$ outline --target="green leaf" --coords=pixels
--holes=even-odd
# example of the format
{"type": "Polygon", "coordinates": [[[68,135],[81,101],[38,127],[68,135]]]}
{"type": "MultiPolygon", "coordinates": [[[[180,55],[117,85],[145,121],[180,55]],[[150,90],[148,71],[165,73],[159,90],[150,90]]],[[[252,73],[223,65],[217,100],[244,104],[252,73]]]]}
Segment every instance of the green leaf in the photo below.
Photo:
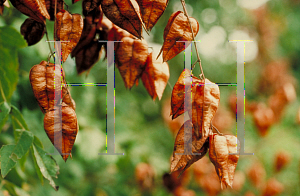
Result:
{"type": "MultiPolygon", "coordinates": [[[[11,87],[12,87],[9,80],[6,75],[4,70],[0,67],[0,101],[2,102],[6,102],[10,97],[12,93],[11,87]]],[[[1,50],[0,52],[1,54],[1,50]]]]}
{"type": "Polygon", "coordinates": [[[44,184],[43,174],[41,172],[36,160],[34,153],[33,147],[34,145],[31,146],[31,151],[32,157],[34,161],[33,160],[35,168],[35,169],[40,180],[42,185],[44,184]]]}
{"type": "Polygon", "coordinates": [[[3,45],[4,47],[11,48],[19,48],[26,47],[27,45],[26,41],[25,41],[20,33],[15,29],[9,26],[5,26],[0,28],[0,45],[3,45]]]}
{"type": "Polygon", "coordinates": [[[2,127],[6,121],[8,116],[11,109],[8,103],[4,102],[2,103],[0,103],[0,133],[2,129],[2,127]]]}
{"type": "Polygon", "coordinates": [[[29,194],[22,189],[17,186],[14,184],[6,180],[4,180],[0,183],[2,184],[4,189],[6,189],[9,193],[10,195],[15,196],[29,196],[29,194]]]}
{"type": "Polygon", "coordinates": [[[56,162],[53,158],[52,156],[46,154],[46,153],[44,150],[37,146],[33,145],[33,148],[35,160],[43,176],[48,180],[49,180],[50,185],[57,191],[58,189],[58,185],[57,187],[52,177],[58,178],[57,177],[58,172],[59,174],[59,167],[56,162]]]}
{"type": "Polygon", "coordinates": [[[34,142],[33,143],[37,146],[43,149],[44,148],[42,143],[39,139],[38,137],[34,136],[34,142]]]}
{"type": "Polygon", "coordinates": [[[3,145],[0,151],[1,157],[1,174],[3,178],[7,175],[10,170],[16,165],[16,160],[17,162],[16,156],[12,156],[14,155],[13,152],[16,146],[17,145],[3,145]]]}
{"type": "Polygon", "coordinates": [[[1,174],[3,178],[7,175],[10,170],[15,166],[18,159],[20,159],[26,154],[33,142],[33,135],[31,132],[22,130],[23,131],[17,130],[15,131],[20,133],[19,134],[19,139],[16,145],[6,145],[2,146],[0,153],[1,153],[1,174]]]}
{"type": "Polygon", "coordinates": [[[0,78],[1,86],[0,84],[1,99],[5,101],[8,101],[12,95],[16,87],[18,80],[18,66],[19,68],[17,50],[15,49],[4,48],[4,47],[0,45],[0,60],[1,58],[0,65],[0,78]]]}
{"type": "Polygon", "coordinates": [[[16,107],[12,105],[11,108],[11,114],[12,122],[14,129],[20,129],[29,130],[27,125],[24,119],[22,114],[21,113],[16,107]]]}

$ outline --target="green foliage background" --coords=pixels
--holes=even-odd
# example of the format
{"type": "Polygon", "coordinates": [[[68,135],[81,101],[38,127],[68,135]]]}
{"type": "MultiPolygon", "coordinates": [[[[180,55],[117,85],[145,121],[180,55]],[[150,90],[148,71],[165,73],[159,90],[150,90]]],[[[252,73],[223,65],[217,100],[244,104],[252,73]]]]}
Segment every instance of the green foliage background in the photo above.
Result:
{"type": "MultiPolygon", "coordinates": [[[[54,155],[54,160],[43,152],[54,153],[54,148],[44,132],[43,123],[43,116],[33,95],[28,76],[32,66],[46,60],[49,52],[45,37],[38,44],[28,47],[19,32],[20,27],[26,17],[14,8],[5,8],[4,14],[0,19],[0,86],[1,90],[0,103],[0,126],[1,132],[0,139],[1,149],[1,195],[8,193],[12,195],[109,195],[172,195],[163,187],[162,176],[165,172],[169,172],[169,161],[173,150],[174,138],[162,118],[161,112],[164,100],[170,98],[173,86],[184,67],[184,57],[183,52],[169,62],[170,69],[170,79],[163,96],[162,101],[157,100],[153,102],[141,83],[130,90],[126,90],[119,72],[116,69],[116,100],[115,135],[116,153],[124,152],[125,156],[99,156],[98,153],[105,152],[106,108],[106,89],[102,87],[70,87],[72,96],[76,103],[76,112],[80,129],[72,151],[74,159],[70,159],[65,163],[59,155],[54,155]],[[155,187],[151,193],[141,193],[134,176],[136,165],[141,162],[146,162],[151,164],[156,172],[155,187]],[[5,170],[3,163],[16,166],[11,169],[5,170]],[[52,185],[56,184],[59,188],[58,193],[49,184],[49,180],[52,185]],[[5,159],[4,153],[11,153],[10,159],[5,159]],[[17,152],[20,145],[27,151],[17,152]]],[[[255,152],[255,156],[241,156],[238,165],[237,169],[245,172],[256,159],[261,161],[266,169],[268,178],[274,176],[273,168],[274,156],[279,150],[286,150],[292,155],[292,162],[280,173],[276,177],[286,187],[282,195],[300,195],[299,184],[299,151],[300,137],[299,126],[296,122],[296,114],[300,104],[298,99],[294,102],[288,105],[281,121],[272,127],[268,136],[264,138],[259,137],[251,115],[246,114],[246,152],[255,152]]],[[[255,27],[255,21],[251,12],[237,3],[242,1],[224,0],[215,1],[209,0],[196,1],[186,0],[187,8],[191,15],[199,21],[201,29],[197,38],[202,40],[204,34],[209,32],[214,27],[222,27],[226,33],[226,40],[230,39],[228,35],[236,30],[246,29],[254,33],[252,37],[259,43],[259,34],[255,27]],[[211,23],[205,22],[202,12],[207,8],[215,9],[216,19],[211,23]]],[[[270,0],[266,4],[273,18],[277,18],[284,23],[285,27],[279,37],[279,42],[271,55],[271,59],[282,57],[291,60],[291,74],[299,81],[300,75],[299,60],[300,52],[300,42],[299,38],[300,26],[300,4],[291,0],[287,1],[270,0]]],[[[224,42],[217,46],[224,49],[222,56],[211,56],[200,53],[205,76],[215,83],[234,83],[236,79],[235,45],[224,42]]],[[[63,66],[66,73],[66,80],[70,83],[106,83],[106,63],[102,57],[91,70],[88,75],[84,74],[77,76],[74,59],[69,58],[63,66]]],[[[256,90],[259,86],[258,79],[264,65],[256,58],[245,64],[246,82],[246,99],[265,102],[268,95],[256,90]]],[[[163,30],[171,14],[178,9],[182,10],[179,1],[170,1],[165,12],[148,37],[150,47],[153,43],[163,44],[163,30]]],[[[228,96],[236,91],[234,87],[220,87],[221,93],[221,106],[228,108],[228,96]]],[[[246,191],[251,190],[257,194],[259,193],[247,179],[241,192],[224,191],[219,195],[243,195],[246,191]]],[[[187,187],[194,190],[198,196],[207,194],[192,180],[187,187]]],[[[72,13],[81,13],[81,2],[72,5],[71,1],[66,1],[72,13]]],[[[47,21],[47,28],[51,40],[53,36],[53,22],[47,21]]],[[[194,73],[199,74],[199,69],[196,65],[194,73]]],[[[231,131],[235,134],[235,125],[231,131]]],[[[298,94],[300,86],[296,86],[298,94]]]]}

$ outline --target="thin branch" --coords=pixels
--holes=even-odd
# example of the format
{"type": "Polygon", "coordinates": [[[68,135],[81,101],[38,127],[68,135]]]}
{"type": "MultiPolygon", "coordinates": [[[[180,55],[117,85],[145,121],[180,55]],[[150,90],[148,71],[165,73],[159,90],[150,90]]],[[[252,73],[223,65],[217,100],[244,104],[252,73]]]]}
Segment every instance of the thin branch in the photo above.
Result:
{"type": "Polygon", "coordinates": [[[200,77],[201,75],[205,81],[205,77],[201,63],[201,61],[198,50],[195,40],[195,36],[193,30],[190,20],[188,13],[186,9],[185,2],[185,0],[181,0],[181,1],[183,8],[185,14],[188,19],[190,27],[192,34],[193,39],[196,52],[197,53],[197,57],[199,64],[201,72],[201,73],[200,77]]]}
{"type": "Polygon", "coordinates": [[[55,20],[54,21],[54,37],[55,41],[57,41],[56,34],[56,21],[57,7],[57,0],[55,0],[55,4],[54,15],[55,20]]]}
{"type": "Polygon", "coordinates": [[[51,54],[53,54],[53,53],[50,43],[48,33],[45,25],[45,30],[46,38],[48,42],[48,44],[51,54]]]}

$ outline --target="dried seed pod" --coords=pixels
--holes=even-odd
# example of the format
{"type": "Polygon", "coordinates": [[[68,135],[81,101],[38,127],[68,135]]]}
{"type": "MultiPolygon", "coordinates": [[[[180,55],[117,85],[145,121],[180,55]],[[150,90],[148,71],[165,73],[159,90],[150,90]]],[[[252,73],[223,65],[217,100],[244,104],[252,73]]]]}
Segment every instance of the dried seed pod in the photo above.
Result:
{"type": "Polygon", "coordinates": [[[208,137],[208,136],[211,132],[211,123],[218,108],[220,99],[220,91],[218,85],[217,85],[206,78],[204,83],[205,84],[201,83],[195,85],[195,93],[192,100],[192,116],[190,115],[192,119],[193,125],[194,125],[197,137],[201,136],[200,135],[198,130],[202,130],[202,137],[208,137]]]}
{"type": "Polygon", "coordinates": [[[157,61],[153,61],[152,54],[151,52],[148,56],[146,66],[141,78],[144,85],[148,92],[154,101],[155,100],[157,96],[160,101],[161,98],[167,83],[170,76],[169,71],[169,67],[167,63],[162,63],[157,61]]]}
{"type": "Polygon", "coordinates": [[[173,192],[175,191],[177,187],[186,186],[190,181],[191,177],[190,172],[190,168],[188,168],[180,177],[179,175],[181,171],[179,170],[174,172],[170,174],[169,173],[165,173],[163,176],[163,182],[164,186],[168,189],[169,192],[173,192]]]}
{"type": "Polygon", "coordinates": [[[29,18],[24,21],[25,22],[21,25],[21,29],[20,31],[22,35],[23,35],[25,40],[27,41],[28,45],[29,46],[33,45],[37,43],[43,38],[45,31],[45,24],[43,23],[37,22],[37,21],[30,18],[29,18]]]}
{"type": "Polygon", "coordinates": [[[229,186],[232,187],[233,180],[234,176],[234,172],[238,161],[239,156],[239,152],[240,146],[238,140],[235,136],[230,135],[220,136],[216,134],[212,134],[209,138],[209,155],[210,159],[215,166],[216,172],[218,175],[221,183],[221,187],[223,190],[223,185],[224,183],[225,187],[229,186]],[[228,154],[230,153],[238,153],[236,154],[228,154]]]}
{"type": "MultiPolygon", "coordinates": [[[[54,107],[54,78],[55,76],[54,71],[55,65],[51,63],[47,63],[46,61],[42,61],[41,63],[36,65],[31,68],[29,76],[30,81],[33,91],[34,95],[36,98],[40,107],[42,112],[45,113],[49,110],[54,107]]],[[[62,95],[63,99],[62,101],[71,107],[75,110],[75,103],[73,99],[72,99],[69,91],[67,87],[63,85],[62,90],[62,95]]],[[[62,71],[62,83],[65,83],[65,74],[63,68],[62,71]]]]}
{"type": "Polygon", "coordinates": [[[105,0],[107,1],[102,0],[101,2],[101,6],[104,13],[106,17],[110,20],[116,25],[129,32],[140,39],[142,36],[142,19],[141,19],[139,7],[136,1],[126,0],[105,0]]]}
{"type": "Polygon", "coordinates": [[[55,17],[55,1],[57,2],[56,9],[56,13],[60,12],[59,11],[64,9],[64,0],[45,0],[46,7],[48,12],[50,16],[50,19],[48,20],[54,21],[55,17]]]}
{"type": "Polygon", "coordinates": [[[101,51],[103,44],[103,43],[96,41],[92,41],[91,43],[86,46],[76,54],[75,58],[76,62],[76,65],[77,73],[80,74],[85,71],[89,70],[99,59],[100,53],[101,55],[101,51]]]}
{"type": "Polygon", "coordinates": [[[258,162],[255,162],[250,168],[247,173],[248,177],[252,183],[256,188],[260,188],[260,186],[264,183],[266,175],[266,172],[262,164],[258,162]]]}
{"type": "MultiPolygon", "coordinates": [[[[158,56],[162,53],[163,53],[163,61],[165,62],[171,59],[184,50],[186,46],[184,42],[177,42],[180,41],[192,41],[193,39],[192,33],[191,30],[190,25],[187,18],[182,11],[177,11],[171,15],[166,26],[164,30],[164,36],[163,34],[164,42],[162,48],[158,56]]],[[[198,35],[197,34],[199,29],[199,25],[196,19],[190,17],[191,27],[192,25],[194,36],[198,35]]]]}
{"type": "Polygon", "coordinates": [[[264,191],[263,192],[262,196],[274,196],[278,195],[282,193],[284,189],[284,186],[274,178],[272,178],[268,180],[264,191]]]}
{"type": "Polygon", "coordinates": [[[116,58],[117,66],[124,81],[125,87],[131,89],[138,79],[140,78],[146,64],[147,59],[148,55],[148,46],[146,41],[145,40],[141,40],[133,39],[128,37],[124,37],[118,45],[118,47],[116,51],[116,58]]]}
{"type": "Polygon", "coordinates": [[[86,17],[84,20],[84,24],[81,36],[79,41],[73,50],[72,49],[71,56],[72,58],[76,56],[78,52],[82,50],[88,45],[95,39],[96,31],[96,24],[94,24],[92,18],[90,17],[86,17]]]}
{"type": "Polygon", "coordinates": [[[192,190],[188,190],[185,188],[181,186],[177,187],[173,192],[173,195],[176,196],[196,196],[196,193],[192,190]]]}
{"type": "Polygon", "coordinates": [[[165,10],[168,4],[169,0],[137,0],[137,4],[138,3],[140,8],[143,21],[147,30],[150,31],[157,22],[165,10]]]}
{"type": "Polygon", "coordinates": [[[68,56],[75,47],[79,41],[80,39],[83,28],[83,20],[81,15],[79,14],[71,14],[68,12],[64,10],[63,10],[58,13],[57,14],[56,27],[56,31],[57,39],[61,41],[70,41],[68,42],[63,42],[61,43],[62,57],[63,62],[65,62],[68,56]]]}
{"type": "MultiPolygon", "coordinates": [[[[184,104],[185,96],[188,96],[187,99],[187,100],[191,100],[190,96],[191,96],[190,88],[189,90],[188,88],[187,95],[185,93],[185,79],[191,77],[191,74],[189,70],[187,69],[185,69],[180,75],[176,83],[173,88],[172,92],[171,103],[171,111],[172,119],[174,119],[185,112],[184,109],[184,104]]],[[[196,85],[201,83],[202,81],[199,79],[193,76],[192,77],[192,97],[196,96],[195,95],[196,85]]],[[[185,109],[191,112],[191,103],[189,103],[189,107],[185,109]]]]}
{"type": "Polygon", "coordinates": [[[153,169],[151,165],[146,163],[140,163],[136,166],[135,171],[135,177],[138,184],[142,191],[150,191],[153,189],[154,185],[154,180],[155,174],[153,169]]]}
{"type": "Polygon", "coordinates": [[[233,181],[232,187],[234,191],[239,191],[237,192],[241,191],[241,190],[243,187],[246,180],[245,174],[241,171],[236,171],[235,174],[233,181]]]}
{"type": "Polygon", "coordinates": [[[277,153],[275,159],[275,171],[278,172],[284,167],[291,161],[291,157],[290,154],[284,151],[281,151],[277,153]]]}
{"type": "Polygon", "coordinates": [[[39,22],[44,23],[45,23],[45,18],[50,19],[50,16],[48,12],[46,7],[45,0],[10,0],[10,1],[15,8],[24,14],[39,22]]]}
{"type": "Polygon", "coordinates": [[[54,121],[54,108],[52,108],[45,114],[44,121],[44,128],[46,132],[48,137],[52,143],[58,151],[62,156],[64,160],[65,161],[66,161],[69,155],[68,154],[72,152],[71,151],[75,141],[78,130],[79,129],[76,114],[73,108],[69,107],[67,104],[63,103],[62,106],[61,110],[62,114],[62,120],[61,118],[62,127],[58,130],[54,130],[55,126],[54,121]],[[61,136],[60,138],[60,134],[56,134],[54,133],[60,132],[61,130],[61,136]],[[58,144],[58,146],[54,145],[58,144]],[[67,154],[63,154],[65,153],[69,153],[67,154]]]}
{"type": "Polygon", "coordinates": [[[274,124],[275,120],[275,117],[272,109],[268,108],[263,104],[258,104],[256,109],[253,113],[254,121],[258,129],[260,135],[262,136],[266,136],[270,127],[274,124]]]}
{"type": "Polygon", "coordinates": [[[206,137],[200,138],[200,139],[196,137],[193,125],[191,120],[187,120],[182,126],[179,131],[176,137],[174,147],[173,156],[171,162],[171,172],[177,171],[178,170],[182,170],[182,172],[181,173],[189,167],[195,162],[202,158],[206,153],[208,149],[208,142],[206,137]],[[191,149],[183,149],[186,147],[191,147],[191,149]],[[199,153],[199,155],[194,155],[191,153],[199,153]],[[186,151],[188,155],[181,154],[181,153],[185,153],[186,151]]]}
{"type": "Polygon", "coordinates": [[[96,8],[99,8],[100,4],[100,1],[102,0],[83,0],[82,3],[82,7],[83,15],[86,16],[96,8]]]}

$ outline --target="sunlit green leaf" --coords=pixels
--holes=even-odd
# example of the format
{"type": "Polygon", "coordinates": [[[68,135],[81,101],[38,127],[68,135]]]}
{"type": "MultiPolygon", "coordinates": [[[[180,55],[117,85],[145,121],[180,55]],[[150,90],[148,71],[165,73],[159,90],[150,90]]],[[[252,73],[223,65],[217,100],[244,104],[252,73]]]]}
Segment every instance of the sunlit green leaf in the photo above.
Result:
{"type": "Polygon", "coordinates": [[[16,130],[16,132],[19,132],[19,139],[16,145],[6,145],[2,146],[1,151],[1,173],[2,177],[5,177],[10,170],[15,166],[18,159],[20,159],[26,154],[33,142],[33,135],[31,132],[22,130],[16,130]]]}
{"type": "Polygon", "coordinates": [[[58,190],[58,186],[56,186],[55,181],[54,183],[53,177],[57,178],[57,174],[59,173],[59,167],[56,162],[53,158],[52,156],[46,154],[46,153],[44,150],[37,146],[33,145],[33,148],[35,160],[43,176],[48,180],[49,180],[50,185],[56,190],[58,190]]]}

